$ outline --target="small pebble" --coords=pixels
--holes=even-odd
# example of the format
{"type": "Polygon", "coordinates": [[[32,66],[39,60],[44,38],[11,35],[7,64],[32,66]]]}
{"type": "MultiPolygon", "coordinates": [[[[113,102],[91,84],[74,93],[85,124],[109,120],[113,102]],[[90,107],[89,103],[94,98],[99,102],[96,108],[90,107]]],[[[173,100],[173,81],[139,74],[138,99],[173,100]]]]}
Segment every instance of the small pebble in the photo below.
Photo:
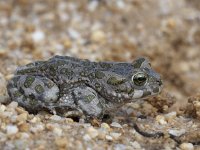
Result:
{"type": "Polygon", "coordinates": [[[6,78],[4,79],[9,80],[15,76],[13,74],[9,74],[4,77],[6,78]]]}
{"type": "Polygon", "coordinates": [[[112,136],[108,135],[106,135],[106,140],[111,141],[113,140],[112,136]]]}
{"type": "Polygon", "coordinates": [[[110,131],[110,126],[106,123],[102,123],[101,126],[101,128],[106,130],[109,131],[110,131]]]}
{"type": "Polygon", "coordinates": [[[167,121],[172,121],[175,117],[176,119],[177,113],[175,112],[171,112],[167,114],[166,113],[165,117],[167,121]]]}
{"type": "Polygon", "coordinates": [[[18,107],[15,109],[18,114],[27,113],[28,113],[25,109],[21,107],[18,107]]]}
{"type": "Polygon", "coordinates": [[[114,150],[126,150],[127,148],[127,146],[123,144],[117,144],[114,146],[114,150]]]}
{"type": "MultiPolygon", "coordinates": [[[[7,84],[4,76],[0,71],[0,84],[1,82],[0,87],[0,96],[5,96],[7,94],[7,90],[6,86],[7,84]]],[[[0,102],[1,102],[1,101],[0,100],[0,102]]]]}
{"type": "Polygon", "coordinates": [[[8,135],[12,135],[17,133],[19,131],[17,126],[13,125],[7,125],[6,130],[6,131],[8,135]]]}
{"type": "Polygon", "coordinates": [[[17,116],[17,121],[20,122],[25,122],[27,120],[28,116],[28,114],[27,113],[23,113],[17,116]]]}
{"type": "Polygon", "coordinates": [[[87,134],[90,135],[91,138],[94,138],[98,136],[98,130],[94,129],[96,128],[90,127],[87,129],[87,134]]]}
{"type": "Polygon", "coordinates": [[[194,147],[192,143],[182,143],[180,146],[181,150],[194,150],[194,147]]]}
{"type": "Polygon", "coordinates": [[[46,129],[50,130],[51,131],[54,129],[55,125],[50,123],[46,124],[46,129]]]}
{"type": "Polygon", "coordinates": [[[28,123],[25,123],[21,124],[18,126],[20,131],[25,132],[29,131],[30,125],[28,123]]]}
{"type": "Polygon", "coordinates": [[[5,49],[0,49],[0,56],[3,56],[7,54],[7,50],[5,49]]]}
{"type": "Polygon", "coordinates": [[[37,117],[33,117],[30,121],[32,123],[40,122],[40,118],[36,116],[37,117]]]}
{"type": "Polygon", "coordinates": [[[27,133],[23,132],[19,133],[21,134],[21,139],[27,139],[31,136],[27,133]]]}
{"type": "Polygon", "coordinates": [[[169,132],[169,134],[176,136],[178,136],[178,137],[186,133],[186,130],[184,129],[176,130],[170,129],[169,132]]]}
{"type": "Polygon", "coordinates": [[[126,8],[124,7],[126,6],[124,1],[122,0],[117,0],[116,3],[118,8],[122,9],[126,8]]]}
{"type": "Polygon", "coordinates": [[[105,140],[106,134],[109,133],[105,130],[100,128],[98,131],[98,138],[103,140],[104,138],[105,140]]]}
{"type": "Polygon", "coordinates": [[[60,116],[56,115],[52,115],[50,118],[51,120],[56,121],[61,121],[62,119],[60,116]]]}
{"type": "Polygon", "coordinates": [[[73,39],[76,40],[74,39],[79,39],[80,37],[80,36],[79,32],[74,29],[70,28],[69,27],[68,32],[69,36],[73,39]]]}
{"type": "Polygon", "coordinates": [[[91,137],[87,134],[86,133],[83,137],[84,140],[86,141],[90,141],[91,139],[91,137]]]}
{"type": "Polygon", "coordinates": [[[122,127],[119,123],[115,122],[112,122],[110,126],[118,128],[122,128],[122,127]]]}
{"type": "Polygon", "coordinates": [[[112,132],[111,134],[110,132],[110,135],[114,140],[118,140],[120,138],[121,134],[122,133],[118,133],[112,132]]]}
{"type": "Polygon", "coordinates": [[[133,148],[137,149],[141,149],[141,148],[140,144],[136,141],[135,140],[132,144],[133,148]]]}
{"type": "Polygon", "coordinates": [[[62,44],[64,44],[62,45],[66,48],[71,48],[72,47],[72,43],[70,39],[65,39],[62,44]]]}
{"type": "Polygon", "coordinates": [[[90,1],[90,3],[88,5],[88,10],[92,12],[96,10],[97,7],[99,2],[95,0],[96,1],[90,1]]]}
{"type": "Polygon", "coordinates": [[[193,104],[195,108],[196,112],[196,115],[199,120],[200,120],[200,101],[194,101],[193,104]]]}
{"type": "Polygon", "coordinates": [[[105,41],[105,33],[103,31],[99,30],[95,31],[94,31],[91,36],[91,39],[93,42],[102,43],[105,41]]]}
{"type": "Polygon", "coordinates": [[[66,148],[68,141],[66,138],[61,138],[59,137],[55,139],[55,144],[60,148],[66,148]]]}
{"type": "Polygon", "coordinates": [[[0,113],[4,112],[6,110],[6,106],[4,105],[0,105],[0,113]]]}
{"type": "Polygon", "coordinates": [[[44,130],[44,125],[42,124],[38,124],[35,126],[30,128],[30,131],[34,133],[40,132],[44,130]]]}
{"type": "Polygon", "coordinates": [[[164,116],[158,115],[157,117],[156,115],[156,120],[159,124],[164,125],[168,124],[167,123],[164,116]]]}
{"type": "Polygon", "coordinates": [[[62,134],[62,129],[60,128],[55,127],[53,130],[53,131],[57,136],[61,136],[62,134]]]}
{"type": "Polygon", "coordinates": [[[73,119],[69,118],[65,118],[65,123],[73,123],[74,122],[73,119]]]}
{"type": "Polygon", "coordinates": [[[8,108],[15,109],[17,106],[18,108],[18,103],[14,101],[12,101],[8,106],[8,108]]]}
{"type": "Polygon", "coordinates": [[[43,40],[44,40],[45,36],[44,32],[40,30],[36,30],[32,35],[32,37],[33,41],[37,43],[43,40]]]}

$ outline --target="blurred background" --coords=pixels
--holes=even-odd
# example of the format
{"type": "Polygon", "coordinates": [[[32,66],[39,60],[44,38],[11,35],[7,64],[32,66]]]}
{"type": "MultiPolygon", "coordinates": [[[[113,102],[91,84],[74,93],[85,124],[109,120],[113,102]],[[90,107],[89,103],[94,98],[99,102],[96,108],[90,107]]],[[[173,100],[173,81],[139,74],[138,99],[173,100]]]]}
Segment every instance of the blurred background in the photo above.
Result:
{"type": "Polygon", "coordinates": [[[49,149],[86,149],[88,150],[93,149],[97,150],[108,149],[120,150],[145,149],[151,150],[162,149],[185,149],[197,150],[193,148],[200,143],[200,73],[200,0],[0,0],[0,103],[9,99],[6,88],[7,82],[12,76],[17,67],[38,60],[46,60],[55,55],[66,55],[94,61],[117,61],[132,62],[136,57],[143,56],[148,57],[154,69],[161,74],[164,83],[164,87],[162,92],[159,96],[149,99],[143,103],[132,103],[128,104],[118,111],[113,111],[112,123],[98,122],[92,124],[75,122],[71,119],[43,112],[34,115],[19,107],[17,103],[13,102],[7,105],[0,104],[0,147],[5,150],[24,149],[42,150],[49,149]],[[146,138],[137,132],[129,121],[138,123],[140,130],[149,133],[154,133],[161,132],[165,134],[164,138],[146,138]],[[177,137],[179,141],[173,140],[172,137],[177,137]],[[169,133],[174,136],[169,136],[169,133]]]}
{"type": "Polygon", "coordinates": [[[153,68],[161,74],[164,82],[164,90],[181,102],[186,101],[189,96],[194,95],[200,91],[200,0],[107,0],[15,0],[0,0],[0,73],[5,79],[9,79],[18,65],[24,65],[34,60],[47,59],[54,55],[67,55],[87,59],[94,61],[123,61],[130,62],[139,56],[145,56],[149,58],[152,63],[153,68]]]}

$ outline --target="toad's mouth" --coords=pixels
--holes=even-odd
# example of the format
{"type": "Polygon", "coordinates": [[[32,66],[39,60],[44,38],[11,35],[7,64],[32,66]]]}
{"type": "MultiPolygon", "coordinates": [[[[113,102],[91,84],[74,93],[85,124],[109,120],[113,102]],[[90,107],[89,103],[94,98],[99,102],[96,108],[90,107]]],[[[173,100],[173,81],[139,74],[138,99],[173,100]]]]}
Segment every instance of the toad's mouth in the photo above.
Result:
{"type": "Polygon", "coordinates": [[[146,88],[142,90],[135,90],[132,96],[133,100],[136,99],[145,99],[151,97],[153,97],[159,94],[161,91],[163,87],[164,86],[159,86],[161,85],[157,86],[154,86],[146,88]]]}

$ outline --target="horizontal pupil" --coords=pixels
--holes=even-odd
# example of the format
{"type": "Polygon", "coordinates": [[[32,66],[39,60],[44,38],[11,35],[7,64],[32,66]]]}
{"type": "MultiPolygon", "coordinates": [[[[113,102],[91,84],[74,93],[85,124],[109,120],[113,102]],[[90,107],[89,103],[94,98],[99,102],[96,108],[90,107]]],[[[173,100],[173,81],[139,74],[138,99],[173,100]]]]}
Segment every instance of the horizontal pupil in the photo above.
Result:
{"type": "Polygon", "coordinates": [[[138,80],[140,81],[144,81],[147,80],[143,77],[139,77],[138,80]]]}

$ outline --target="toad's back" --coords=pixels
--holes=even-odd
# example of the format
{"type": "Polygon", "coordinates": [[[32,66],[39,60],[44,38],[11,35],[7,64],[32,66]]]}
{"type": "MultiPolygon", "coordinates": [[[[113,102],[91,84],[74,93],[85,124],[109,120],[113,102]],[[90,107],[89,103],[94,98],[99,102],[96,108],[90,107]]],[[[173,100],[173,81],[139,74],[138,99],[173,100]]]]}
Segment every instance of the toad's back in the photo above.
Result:
{"type": "Polygon", "coordinates": [[[129,73],[133,70],[133,66],[131,63],[113,62],[92,62],[88,60],[84,60],[67,56],[54,56],[54,57],[46,61],[37,61],[18,68],[16,72],[16,75],[23,75],[27,74],[36,75],[46,76],[56,82],[58,82],[59,78],[64,73],[66,77],[71,79],[76,77],[80,79],[80,78],[85,77],[91,73],[94,72],[98,71],[102,71],[113,72],[121,75],[125,75],[129,73]]]}
{"type": "Polygon", "coordinates": [[[87,60],[82,60],[80,59],[67,56],[54,56],[54,57],[46,61],[37,61],[26,65],[18,68],[16,72],[16,74],[21,74],[19,75],[28,74],[36,74],[47,73],[47,74],[51,72],[54,73],[59,67],[68,66],[68,67],[73,69],[79,67],[79,68],[82,67],[90,68],[95,67],[95,63],[87,60]]]}

